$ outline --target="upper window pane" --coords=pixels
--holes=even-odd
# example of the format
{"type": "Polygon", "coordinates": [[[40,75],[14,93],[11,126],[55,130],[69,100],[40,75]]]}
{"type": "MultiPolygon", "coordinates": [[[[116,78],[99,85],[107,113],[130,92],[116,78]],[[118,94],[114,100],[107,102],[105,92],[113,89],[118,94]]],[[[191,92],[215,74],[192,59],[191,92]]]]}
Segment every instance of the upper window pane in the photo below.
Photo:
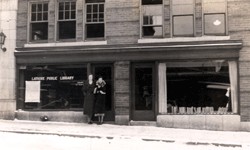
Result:
{"type": "Polygon", "coordinates": [[[60,20],[75,19],[76,19],[75,7],[76,3],[74,2],[60,2],[59,5],[59,10],[58,14],[59,12],[58,19],[60,20]]]}
{"type": "Polygon", "coordinates": [[[87,12],[86,15],[86,22],[104,22],[104,4],[87,4],[86,7],[87,12]]]}
{"type": "Polygon", "coordinates": [[[85,3],[98,3],[105,2],[105,0],[85,0],[85,3]]]}
{"type": "Polygon", "coordinates": [[[48,19],[48,3],[40,3],[36,4],[31,4],[31,21],[47,21],[48,19]]]}
{"type": "Polygon", "coordinates": [[[143,25],[162,25],[162,6],[160,5],[146,5],[148,6],[143,6],[143,25]]]}
{"type": "Polygon", "coordinates": [[[173,19],[173,35],[176,36],[192,36],[194,35],[193,22],[193,16],[174,16],[173,19]]]}
{"type": "Polygon", "coordinates": [[[162,0],[142,0],[142,5],[147,5],[158,4],[162,4],[162,0]]]}
{"type": "Polygon", "coordinates": [[[222,34],[223,36],[226,32],[225,27],[225,14],[206,14],[205,16],[204,14],[205,26],[205,32],[203,33],[208,34],[215,34],[213,35],[219,34],[217,35],[222,34]]]}

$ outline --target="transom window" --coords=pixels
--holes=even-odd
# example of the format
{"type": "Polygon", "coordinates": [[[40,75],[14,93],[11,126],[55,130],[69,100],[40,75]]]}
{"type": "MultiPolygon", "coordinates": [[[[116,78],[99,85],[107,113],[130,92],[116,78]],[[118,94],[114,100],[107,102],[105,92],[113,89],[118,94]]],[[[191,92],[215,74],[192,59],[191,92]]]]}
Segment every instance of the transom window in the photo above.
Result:
{"type": "Polygon", "coordinates": [[[96,0],[90,1],[92,0],[86,0],[86,36],[88,40],[90,38],[95,39],[104,38],[105,34],[105,21],[104,17],[105,13],[105,9],[104,0],[96,0]]]}
{"type": "Polygon", "coordinates": [[[58,7],[58,39],[75,39],[76,37],[76,2],[59,2],[58,7]]]}
{"type": "Polygon", "coordinates": [[[48,3],[32,3],[31,6],[31,11],[30,28],[30,41],[48,40],[48,3]]]}
{"type": "Polygon", "coordinates": [[[163,35],[163,14],[163,10],[162,1],[160,0],[155,0],[157,1],[151,0],[143,0],[142,3],[142,18],[143,16],[142,25],[142,36],[145,37],[162,37],[163,35]]]}
{"type": "Polygon", "coordinates": [[[207,35],[225,35],[226,33],[225,15],[224,13],[223,13],[221,14],[205,14],[204,17],[204,34],[207,35]]]}

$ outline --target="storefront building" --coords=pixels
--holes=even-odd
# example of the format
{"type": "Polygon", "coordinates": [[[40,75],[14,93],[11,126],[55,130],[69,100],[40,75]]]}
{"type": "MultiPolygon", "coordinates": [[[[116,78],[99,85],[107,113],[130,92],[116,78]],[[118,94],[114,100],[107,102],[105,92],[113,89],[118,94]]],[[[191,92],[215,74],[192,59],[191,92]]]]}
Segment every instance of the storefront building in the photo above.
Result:
{"type": "Polygon", "coordinates": [[[17,16],[16,18],[17,10],[17,0],[1,0],[0,3],[0,29],[1,37],[1,41],[2,43],[2,35],[5,35],[4,44],[2,45],[1,43],[0,55],[0,109],[0,119],[4,119],[13,120],[15,115],[16,106],[15,89],[15,82],[16,78],[15,73],[16,68],[14,52],[16,47],[16,26],[17,16]]]}
{"type": "Polygon", "coordinates": [[[131,124],[145,121],[165,127],[216,130],[239,131],[249,131],[250,124],[248,92],[249,72],[247,67],[249,62],[247,40],[250,35],[243,20],[246,15],[241,9],[250,3],[245,1],[220,0],[218,1],[198,0],[84,0],[69,1],[61,0],[35,1],[19,0],[17,18],[17,46],[15,50],[17,79],[16,115],[17,119],[30,120],[40,120],[40,115],[47,115],[51,121],[80,122],[87,122],[83,112],[84,97],[81,89],[89,74],[93,74],[96,80],[101,75],[107,83],[106,107],[105,120],[120,124],[131,124]]]}

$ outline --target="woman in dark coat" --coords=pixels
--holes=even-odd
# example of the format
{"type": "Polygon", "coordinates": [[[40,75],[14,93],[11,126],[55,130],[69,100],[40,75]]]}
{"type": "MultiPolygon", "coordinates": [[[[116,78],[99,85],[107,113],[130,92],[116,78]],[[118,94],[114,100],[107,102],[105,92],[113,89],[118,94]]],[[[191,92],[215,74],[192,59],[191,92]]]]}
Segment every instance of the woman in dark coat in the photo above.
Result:
{"type": "Polygon", "coordinates": [[[94,90],[96,86],[95,85],[93,81],[93,76],[91,73],[88,77],[88,81],[85,85],[84,83],[82,90],[84,94],[84,105],[83,114],[87,115],[88,119],[88,124],[92,124],[92,120],[91,119],[93,115],[94,103],[94,98],[95,100],[94,94],[94,90]]]}
{"type": "Polygon", "coordinates": [[[106,86],[105,86],[106,84],[104,80],[103,81],[102,77],[99,77],[97,82],[96,83],[97,88],[96,86],[94,93],[96,94],[96,95],[95,112],[94,110],[95,116],[98,116],[98,125],[101,125],[103,123],[103,119],[105,115],[104,112],[105,114],[105,106],[106,90],[106,86]]]}

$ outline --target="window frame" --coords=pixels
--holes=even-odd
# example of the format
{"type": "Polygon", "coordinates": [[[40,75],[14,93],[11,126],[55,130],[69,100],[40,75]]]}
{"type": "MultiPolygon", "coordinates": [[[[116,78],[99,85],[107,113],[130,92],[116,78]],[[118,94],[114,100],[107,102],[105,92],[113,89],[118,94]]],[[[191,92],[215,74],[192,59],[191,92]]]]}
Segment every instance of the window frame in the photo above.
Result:
{"type": "Polygon", "coordinates": [[[165,25],[164,12],[164,0],[162,0],[162,4],[148,4],[145,6],[162,6],[162,25],[143,25],[143,9],[142,11],[143,7],[142,0],[140,0],[140,5],[139,3],[140,11],[140,33],[139,38],[141,39],[146,38],[144,39],[153,38],[155,39],[160,38],[164,38],[165,36],[165,32],[164,29],[165,31],[164,23],[165,25]],[[162,36],[156,36],[158,37],[150,36],[143,36],[143,27],[162,27],[162,36]]]}
{"type": "Polygon", "coordinates": [[[172,37],[195,37],[195,15],[193,14],[189,14],[185,15],[172,15],[172,37]],[[183,17],[186,16],[188,17],[189,16],[193,17],[193,22],[192,20],[193,26],[193,34],[188,34],[178,35],[174,35],[174,17],[183,17]]]}
{"type": "MultiPolygon", "coordinates": [[[[76,0],[58,0],[55,6],[55,30],[54,28],[55,32],[55,41],[58,42],[76,42],[77,36],[77,4],[76,0]],[[61,39],[59,37],[59,22],[68,22],[70,21],[75,21],[75,29],[76,33],[75,34],[75,38],[61,39]],[[63,19],[59,19],[59,11],[60,13],[59,7],[59,3],[64,3],[64,9],[65,7],[65,3],[68,2],[70,3],[70,9],[68,10],[70,13],[71,14],[71,3],[74,2],[75,4],[75,19],[71,19],[71,16],[72,15],[69,15],[70,19],[63,19]]],[[[65,18],[65,9],[63,10],[64,14],[63,17],[65,18]]]]}
{"type": "MultiPolygon", "coordinates": [[[[86,12],[82,15],[84,15],[84,32],[83,30],[84,34],[84,40],[87,41],[97,41],[106,40],[106,7],[105,2],[100,2],[86,3],[85,1],[84,8],[84,12],[86,12]],[[98,4],[98,10],[97,14],[101,13],[99,11],[99,5],[102,4],[104,5],[103,15],[104,19],[103,17],[103,22],[98,21],[96,22],[92,22],[94,21],[88,22],[87,19],[87,14],[90,14],[88,13],[87,12],[87,6],[90,5],[91,5],[93,9],[93,5],[95,5],[98,4]],[[91,25],[92,24],[103,24],[104,26],[104,34],[103,32],[104,36],[103,37],[99,37],[89,38],[87,36],[87,25],[91,25]]],[[[92,8],[91,15],[92,17],[93,15],[93,10],[92,8]]],[[[93,17],[90,18],[93,19],[93,17]]],[[[99,20],[99,17],[98,18],[99,20]]]]}
{"type": "Polygon", "coordinates": [[[204,30],[203,28],[204,32],[204,35],[207,36],[213,36],[211,35],[220,36],[226,36],[227,35],[226,20],[226,13],[205,13],[204,16],[203,25],[204,23],[204,30]],[[224,26],[225,30],[223,34],[219,33],[211,34],[206,34],[205,31],[205,15],[224,15],[224,23],[225,25],[224,26]]]}
{"type": "Polygon", "coordinates": [[[209,36],[213,36],[212,35],[216,36],[220,36],[220,35],[224,36],[228,36],[229,35],[228,18],[228,10],[227,8],[228,4],[227,0],[224,0],[225,6],[224,5],[225,9],[225,12],[221,12],[209,13],[204,13],[204,0],[200,1],[202,2],[202,36],[207,36],[205,35],[209,36]],[[205,23],[204,19],[205,21],[205,15],[207,14],[225,14],[225,33],[224,35],[220,34],[205,34],[205,23]]]}
{"type": "Polygon", "coordinates": [[[196,15],[195,8],[196,2],[197,1],[193,0],[193,14],[186,13],[186,14],[173,15],[173,0],[170,0],[170,38],[179,37],[179,38],[182,37],[196,37],[196,15]],[[176,16],[193,16],[193,34],[192,36],[188,35],[182,35],[174,36],[174,17],[176,16]]]}
{"type": "Polygon", "coordinates": [[[44,43],[48,42],[49,37],[46,38],[48,39],[42,40],[32,40],[32,37],[31,24],[42,23],[47,23],[48,25],[47,29],[48,31],[47,36],[49,36],[49,9],[49,1],[43,1],[35,2],[33,1],[28,3],[28,11],[27,28],[27,43],[44,43]],[[42,15],[42,19],[41,21],[37,21],[37,13],[39,12],[36,12],[36,21],[32,21],[32,5],[35,4],[36,4],[36,8],[38,4],[42,4],[42,12],[41,10],[42,15]],[[47,20],[43,20],[43,16],[44,10],[43,11],[44,5],[45,4],[47,4],[48,6],[48,10],[44,12],[47,12],[47,20]]]}

